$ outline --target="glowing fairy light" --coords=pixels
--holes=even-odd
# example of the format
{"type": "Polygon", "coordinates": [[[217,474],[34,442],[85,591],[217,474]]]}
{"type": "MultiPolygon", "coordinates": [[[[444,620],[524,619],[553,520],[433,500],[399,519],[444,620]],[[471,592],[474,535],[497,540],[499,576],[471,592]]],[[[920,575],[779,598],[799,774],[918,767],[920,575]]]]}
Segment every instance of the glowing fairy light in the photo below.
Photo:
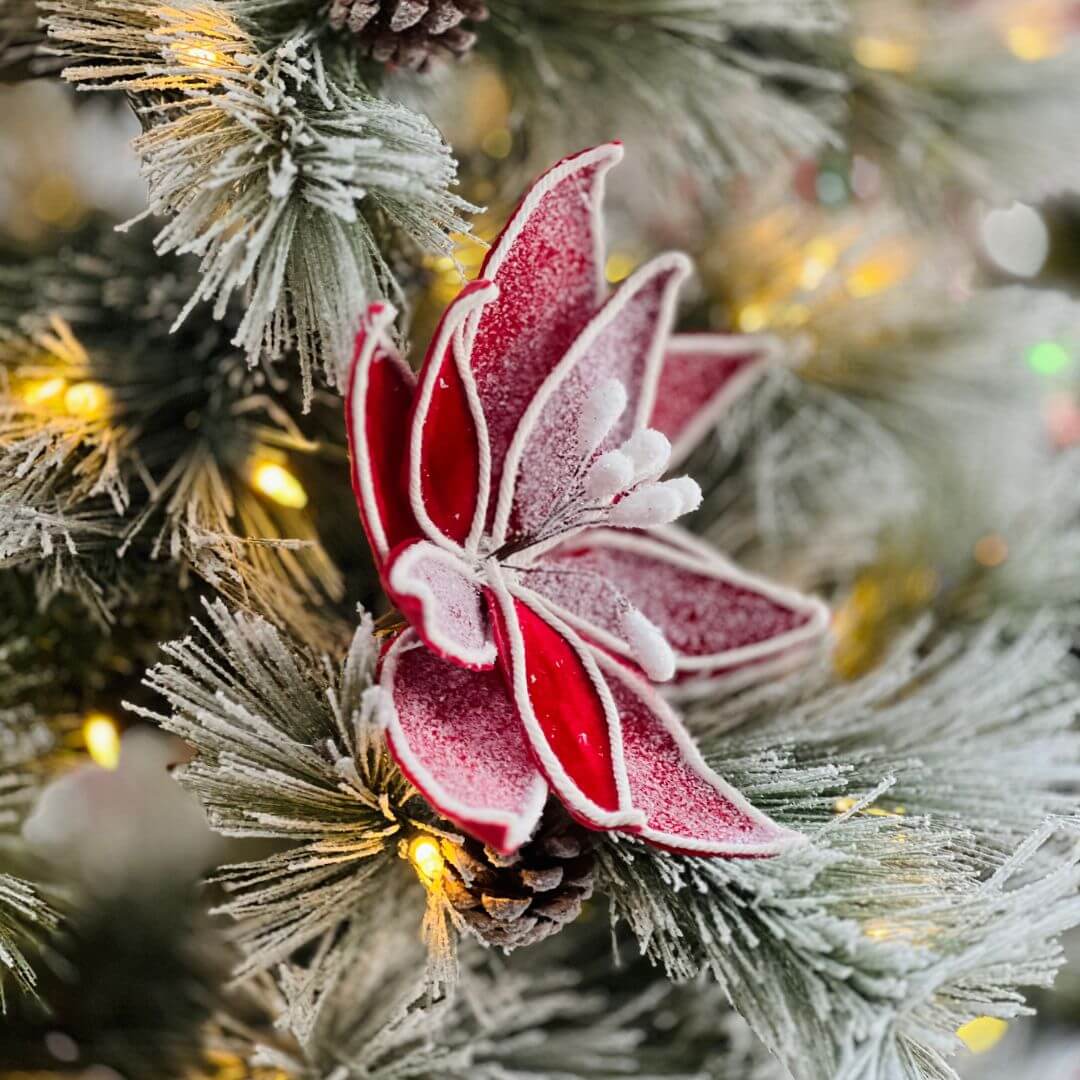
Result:
{"type": "Polygon", "coordinates": [[[58,404],[67,386],[66,380],[58,376],[29,382],[23,387],[21,395],[25,403],[32,406],[58,404]]]}
{"type": "Polygon", "coordinates": [[[885,37],[870,35],[864,35],[856,38],[853,43],[853,53],[856,60],[860,65],[868,69],[898,73],[907,73],[915,70],[919,62],[919,51],[914,43],[885,37]]]}
{"type": "Polygon", "coordinates": [[[957,1029],[956,1034],[964,1043],[971,1052],[978,1054],[988,1051],[997,1044],[1004,1035],[1008,1027],[1008,1022],[999,1018],[987,1016],[981,1016],[963,1025],[957,1029]]]}
{"type": "Polygon", "coordinates": [[[113,719],[104,713],[93,713],[87,716],[82,726],[82,732],[86,748],[92,760],[101,767],[112,770],[116,768],[120,758],[120,737],[118,729],[113,719]]]}
{"type": "Polygon", "coordinates": [[[411,841],[408,848],[408,857],[423,882],[427,885],[436,881],[441,874],[444,864],[444,860],[437,841],[428,836],[418,836],[411,841]]]}
{"type": "Polygon", "coordinates": [[[221,58],[219,53],[212,49],[199,46],[191,46],[182,50],[182,55],[194,61],[198,64],[204,64],[207,66],[217,66],[220,62],[221,58]]]}
{"type": "MultiPolygon", "coordinates": [[[[869,816],[882,817],[904,817],[907,809],[902,805],[896,805],[891,809],[886,809],[872,805],[862,807],[860,812],[869,816]]],[[[838,815],[844,814],[850,811],[858,805],[859,801],[855,796],[843,796],[836,799],[833,806],[834,813],[838,815]]]]}
{"type": "Polygon", "coordinates": [[[282,506],[293,509],[303,509],[308,504],[308,495],[300,481],[287,469],[279,463],[271,461],[261,461],[252,465],[250,482],[254,488],[282,506]]]}
{"type": "Polygon", "coordinates": [[[913,266],[914,259],[910,251],[901,246],[891,246],[856,266],[847,277],[846,286],[850,295],[855,298],[863,298],[878,294],[894,286],[907,277],[913,266]]]}
{"type": "Polygon", "coordinates": [[[624,252],[612,252],[607,259],[605,265],[605,278],[610,284],[615,284],[625,279],[635,269],[637,262],[632,256],[624,252]]]}
{"type": "Polygon", "coordinates": [[[764,304],[752,302],[742,307],[737,314],[736,321],[740,330],[747,333],[752,333],[762,329],[767,324],[767,310],[764,304]]]}
{"type": "Polygon", "coordinates": [[[87,419],[99,418],[108,411],[109,399],[108,391],[101,385],[95,382],[87,381],[73,384],[67,388],[64,394],[64,407],[67,414],[87,419]]]}

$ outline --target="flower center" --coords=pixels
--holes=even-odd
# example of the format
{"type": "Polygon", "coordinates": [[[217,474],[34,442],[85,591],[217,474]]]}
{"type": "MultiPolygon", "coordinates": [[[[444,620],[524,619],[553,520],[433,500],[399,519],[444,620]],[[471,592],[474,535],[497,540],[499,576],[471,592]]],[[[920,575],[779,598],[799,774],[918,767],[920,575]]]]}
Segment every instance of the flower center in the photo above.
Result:
{"type": "Polygon", "coordinates": [[[602,449],[627,406],[628,397],[624,386],[618,379],[610,379],[598,385],[589,395],[580,414],[575,439],[578,466],[565,493],[557,500],[547,518],[530,536],[508,543],[493,554],[499,560],[547,546],[585,528],[604,526],[637,529],[667,524],[698,507],[702,497],[699,485],[688,476],[660,480],[672,453],[669,441],[661,432],[649,428],[637,429],[616,448],[602,449]]]}

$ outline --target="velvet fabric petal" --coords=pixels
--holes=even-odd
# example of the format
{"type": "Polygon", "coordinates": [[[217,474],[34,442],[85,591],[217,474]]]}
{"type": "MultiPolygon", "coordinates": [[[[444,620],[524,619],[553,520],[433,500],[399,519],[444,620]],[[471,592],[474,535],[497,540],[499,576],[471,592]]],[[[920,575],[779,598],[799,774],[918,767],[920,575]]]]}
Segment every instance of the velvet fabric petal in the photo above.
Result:
{"type": "Polygon", "coordinates": [[[392,306],[384,303],[370,305],[358,337],[348,385],[345,414],[351,459],[352,484],[368,539],[381,571],[392,547],[420,533],[401,482],[405,443],[400,432],[405,432],[415,387],[415,377],[396,350],[386,331],[396,314],[392,306]]]}
{"type": "Polygon", "coordinates": [[[568,812],[591,828],[605,829],[634,827],[641,819],[630,808],[618,723],[611,696],[590,652],[570,629],[541,609],[527,594],[512,595],[497,568],[491,565],[492,615],[499,659],[539,767],[568,812]]]}
{"type": "Polygon", "coordinates": [[[588,324],[539,389],[524,415],[505,458],[492,531],[497,543],[523,535],[535,535],[573,482],[587,448],[581,448],[576,437],[578,422],[590,393],[606,380],[617,379],[627,392],[628,405],[599,450],[621,444],[632,432],[644,426],[652,408],[665,348],[674,318],[677,291],[691,270],[685,255],[673,253],[656,258],[633,274],[588,324]]]}
{"type": "Polygon", "coordinates": [[[681,530],[668,529],[654,533],[635,533],[597,528],[581,535],[544,556],[525,576],[528,587],[541,594],[554,611],[591,640],[614,652],[628,656],[620,623],[619,599],[624,597],[658,627],[675,653],[677,679],[683,680],[771,658],[818,640],[828,627],[828,611],[819,601],[748,574],[681,530]]]}
{"type": "Polygon", "coordinates": [[[436,810],[503,854],[511,854],[530,837],[540,817],[547,797],[547,785],[534,763],[515,705],[499,671],[473,672],[448,664],[429,651],[410,630],[395,641],[383,659],[379,715],[392,756],[405,774],[436,810]]]}
{"type": "Polygon", "coordinates": [[[472,569],[455,555],[428,541],[411,541],[398,547],[391,555],[386,575],[387,590],[397,606],[429,648],[444,660],[472,670],[489,670],[495,666],[496,653],[483,592],[472,569]]]}
{"type": "Polygon", "coordinates": [[[775,339],[762,336],[705,334],[674,335],[668,343],[653,407],[648,424],[664,433],[673,445],[669,468],[679,465],[718,422],[724,413],[742,393],[749,389],[777,355],[780,347],[775,339]]]}
{"type": "Polygon", "coordinates": [[[770,857],[803,841],[801,836],[776,824],[708,767],[678,717],[650,685],[613,658],[600,655],[598,659],[618,710],[632,802],[647,818],[637,835],[650,843],[682,854],[735,857],[770,857]]]}
{"type": "Polygon", "coordinates": [[[528,191],[485,260],[479,275],[499,286],[499,298],[470,319],[466,344],[471,368],[488,431],[492,458],[492,483],[496,490],[501,480],[503,460],[525,412],[542,383],[604,301],[605,293],[603,228],[601,214],[605,175],[622,157],[622,147],[615,143],[595,147],[563,160],[542,176],[528,191]]]}
{"type": "Polygon", "coordinates": [[[420,377],[410,424],[407,478],[409,497],[413,512],[427,538],[453,551],[475,550],[483,524],[489,483],[490,457],[487,432],[466,355],[463,332],[466,319],[498,296],[498,288],[482,279],[466,286],[445,312],[434,335],[420,377]]]}

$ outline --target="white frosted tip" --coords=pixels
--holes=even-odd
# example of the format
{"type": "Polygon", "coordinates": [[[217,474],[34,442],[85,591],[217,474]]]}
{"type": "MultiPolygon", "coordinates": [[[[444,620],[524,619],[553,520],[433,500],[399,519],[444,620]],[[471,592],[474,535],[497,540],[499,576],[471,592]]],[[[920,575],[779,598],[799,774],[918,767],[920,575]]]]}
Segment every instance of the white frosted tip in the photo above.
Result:
{"type": "Polygon", "coordinates": [[[634,657],[650,679],[660,682],[670,680],[675,672],[675,655],[660,629],[638,610],[634,608],[630,608],[621,615],[621,627],[627,643],[634,657]]]}
{"type": "Polygon", "coordinates": [[[665,482],[664,486],[676,492],[681,501],[682,508],[681,514],[691,513],[699,508],[703,500],[703,495],[699,484],[688,476],[681,476],[665,482]]]}
{"type": "Polygon", "coordinates": [[[599,384],[590,392],[583,405],[579,419],[578,435],[585,452],[590,453],[601,444],[625,410],[628,402],[627,392],[622,382],[614,378],[610,378],[599,384]]]}
{"type": "Polygon", "coordinates": [[[634,466],[636,480],[659,477],[665,469],[670,458],[671,444],[665,435],[658,430],[646,428],[635,432],[621,447],[622,451],[629,456],[634,466]]]}
{"type": "Polygon", "coordinates": [[[609,523],[625,527],[651,527],[669,523],[677,519],[683,512],[683,496],[677,491],[669,488],[667,484],[654,483],[637,488],[613,506],[609,514],[609,523]]]}
{"type": "Polygon", "coordinates": [[[586,494],[590,499],[600,502],[604,502],[630,487],[634,480],[635,471],[632,460],[620,450],[612,450],[601,455],[592,466],[585,481],[586,494]]]}

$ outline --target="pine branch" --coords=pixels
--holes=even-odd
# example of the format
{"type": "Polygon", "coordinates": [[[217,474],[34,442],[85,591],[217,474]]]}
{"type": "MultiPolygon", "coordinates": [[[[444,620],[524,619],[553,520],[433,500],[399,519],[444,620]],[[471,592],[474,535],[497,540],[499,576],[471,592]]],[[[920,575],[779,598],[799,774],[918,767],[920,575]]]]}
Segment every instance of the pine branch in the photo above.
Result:
{"type": "MultiPolygon", "coordinates": [[[[45,673],[29,677],[18,673],[18,654],[27,650],[28,642],[13,636],[11,627],[0,625],[0,830],[5,832],[17,827],[33,799],[37,786],[31,768],[35,761],[52,746],[53,736],[25,700],[45,673]]],[[[6,1012],[5,975],[22,991],[31,995],[36,992],[38,979],[27,953],[36,952],[44,936],[55,931],[59,923],[59,914],[37,887],[13,874],[0,872],[0,1012],[6,1012]]]]}
{"type": "Polygon", "coordinates": [[[992,17],[983,9],[934,14],[934,31],[925,38],[913,70],[900,72],[869,70],[852,64],[851,123],[849,136],[853,144],[881,162],[891,175],[894,196],[919,216],[932,218],[947,210],[949,197],[958,186],[998,202],[1010,199],[1036,201],[1080,186],[1078,136],[1071,118],[1076,112],[1080,49],[1068,41],[1066,28],[1048,28],[1047,33],[1061,37],[1061,54],[1032,62],[1009,52],[992,17]]]}
{"type": "MultiPolygon", "coordinates": [[[[168,702],[171,712],[165,716],[135,709],[187,741],[197,750],[195,760],[179,772],[180,781],[202,801],[212,827],[228,836],[274,837],[291,843],[287,851],[224,869],[219,878],[231,897],[222,910],[239,920],[239,941],[246,954],[239,974],[271,967],[314,940],[332,957],[358,945],[358,937],[380,918],[420,922],[425,899],[399,855],[400,841],[429,828],[431,819],[409,784],[389,760],[373,722],[371,679],[376,652],[370,619],[363,619],[340,666],[291,641],[260,617],[230,612],[220,602],[207,606],[209,625],[197,624],[198,636],[164,646],[170,661],[151,670],[146,684],[168,702]]],[[[445,976],[449,957],[435,953],[435,978],[445,976]]]]}
{"type": "Polygon", "coordinates": [[[30,567],[48,587],[45,596],[61,587],[80,593],[96,616],[108,622],[119,599],[117,568],[135,562],[133,554],[190,568],[224,594],[319,632],[303,609],[312,599],[340,594],[341,579],[305,516],[264,500],[253,487],[254,470],[260,462],[289,462],[315,449],[289,414],[300,409],[268,364],[251,373],[226,336],[236,325],[235,311],[221,324],[193,317],[175,334],[168,330],[196,276],[190,260],[155,259],[144,228],[118,238],[99,222],[58,255],[0,265],[0,281],[11,285],[0,312],[0,382],[0,565],[30,567]]]}
{"type": "Polygon", "coordinates": [[[804,36],[833,37],[842,25],[843,9],[831,0],[803,4],[777,0],[757,4],[734,0],[717,3],[675,0],[581,0],[552,4],[537,0],[506,0],[491,6],[491,20],[483,25],[477,49],[497,66],[511,86],[519,113],[532,119],[527,138],[544,142],[546,126],[552,142],[563,148],[618,136],[634,142],[634,135],[666,130],[676,142],[665,141],[661,175],[673,178],[672,160],[692,161],[700,178],[711,182],[738,173],[760,173],[790,153],[811,154],[834,137],[830,124],[837,116],[845,81],[815,61],[804,63],[795,58],[791,46],[804,36]],[[771,51],[747,44],[743,35],[752,28],[770,35],[771,51]],[[670,118],[680,117],[676,132],[670,118]]]}
{"type": "Polygon", "coordinates": [[[384,222],[426,250],[451,255],[449,232],[469,230],[461,215],[472,208],[451,193],[456,165],[434,127],[422,115],[371,95],[351,65],[326,66],[320,44],[305,32],[265,50],[253,31],[233,18],[228,4],[213,2],[167,9],[143,0],[112,0],[90,6],[71,0],[50,0],[42,4],[51,43],[72,61],[63,76],[82,89],[124,90],[133,96],[146,130],[134,143],[150,187],[150,210],[173,218],[157,235],[158,252],[193,252],[202,258],[202,279],[177,321],[182,321],[200,300],[213,300],[216,317],[223,318],[230,295],[243,290],[247,309],[234,337],[251,362],[296,348],[303,373],[306,403],[311,401],[316,366],[334,386],[341,379],[362,310],[370,300],[398,290],[375,233],[384,222]]]}
{"type": "Polygon", "coordinates": [[[688,978],[704,967],[720,982],[753,1029],[798,1076],[837,1080],[955,1078],[945,1059],[960,1049],[955,1027],[978,1015],[1014,1016],[1025,1011],[1018,986],[1048,985],[1063,957],[1055,939],[1080,919],[1080,878],[1075,841],[1056,868],[1026,879],[1036,851],[1051,838],[1051,827],[1035,835],[1006,861],[973,850],[965,834],[909,818],[902,824],[871,817],[850,819],[820,833],[813,851],[763,863],[706,861],[667,856],[627,841],[607,844],[602,861],[615,914],[627,921],[649,956],[676,978],[688,978]]]}

